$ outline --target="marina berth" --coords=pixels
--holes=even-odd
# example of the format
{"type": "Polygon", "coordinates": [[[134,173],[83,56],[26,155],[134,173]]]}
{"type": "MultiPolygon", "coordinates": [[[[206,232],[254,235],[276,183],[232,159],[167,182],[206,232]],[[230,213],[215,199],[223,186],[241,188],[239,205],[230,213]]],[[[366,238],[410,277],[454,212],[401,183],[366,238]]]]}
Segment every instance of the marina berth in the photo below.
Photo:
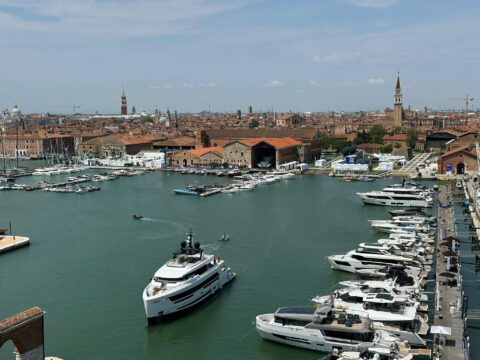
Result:
{"type": "Polygon", "coordinates": [[[413,360],[413,354],[400,354],[396,351],[379,348],[370,348],[364,351],[341,351],[335,354],[330,358],[333,360],[413,360]]]}
{"type": "Polygon", "coordinates": [[[409,209],[389,210],[388,213],[392,216],[430,216],[430,215],[419,208],[409,208],[409,209]]]}
{"type": "Polygon", "coordinates": [[[369,191],[371,192],[360,193],[356,193],[361,197],[363,202],[367,204],[389,206],[402,206],[411,207],[411,206],[428,208],[433,206],[433,198],[429,197],[422,193],[416,194],[397,194],[389,192],[379,191],[369,191]]]}
{"type": "Polygon", "coordinates": [[[320,305],[332,304],[335,309],[340,309],[348,313],[361,315],[363,314],[373,321],[379,321],[386,324],[405,323],[414,324],[416,317],[419,303],[409,296],[401,295],[396,295],[393,291],[389,292],[370,292],[366,293],[359,289],[341,289],[335,291],[332,295],[322,296],[317,296],[311,300],[320,305]]]}
{"type": "Polygon", "coordinates": [[[190,232],[182,243],[180,249],[173,253],[173,258],[167,262],[155,272],[154,276],[144,290],[142,295],[147,319],[149,324],[154,324],[159,317],[180,312],[200,303],[213,295],[234,278],[236,274],[229,268],[225,266],[224,261],[209,254],[205,254],[199,242],[193,243],[193,234],[190,232]]]}
{"type": "Polygon", "coordinates": [[[334,269],[365,275],[370,274],[370,270],[382,269],[389,266],[405,266],[410,270],[419,273],[422,266],[420,262],[412,258],[402,256],[394,255],[380,251],[369,251],[359,247],[359,249],[350,251],[343,255],[335,255],[327,256],[333,270],[334,269]]]}
{"type": "Polygon", "coordinates": [[[355,314],[349,314],[340,310],[334,310],[331,306],[313,307],[281,307],[274,313],[260,315],[256,316],[256,327],[259,334],[264,339],[289,345],[322,352],[355,351],[363,351],[369,348],[380,348],[398,351],[401,345],[407,346],[407,352],[414,348],[425,348],[423,341],[415,334],[398,330],[394,331],[375,329],[369,318],[355,314]]]}

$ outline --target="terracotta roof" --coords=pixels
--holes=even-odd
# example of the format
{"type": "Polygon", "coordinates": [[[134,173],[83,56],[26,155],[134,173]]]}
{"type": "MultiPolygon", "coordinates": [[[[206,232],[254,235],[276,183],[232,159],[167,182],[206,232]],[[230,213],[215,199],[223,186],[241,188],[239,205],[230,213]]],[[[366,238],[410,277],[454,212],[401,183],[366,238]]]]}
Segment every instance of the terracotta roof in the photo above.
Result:
{"type": "Polygon", "coordinates": [[[396,135],[385,137],[382,139],[385,141],[406,141],[407,139],[407,135],[405,134],[394,134],[396,135]]]}
{"type": "Polygon", "coordinates": [[[441,156],[442,158],[448,156],[449,156],[458,152],[465,151],[473,155],[476,155],[476,151],[475,146],[471,145],[473,144],[470,144],[466,145],[456,148],[445,153],[441,156]],[[473,149],[469,150],[470,147],[473,147],[473,149]]]}
{"type": "Polygon", "coordinates": [[[179,138],[175,138],[164,140],[165,141],[156,142],[152,145],[157,146],[195,146],[196,144],[196,139],[191,137],[177,137],[179,138]]]}
{"type": "Polygon", "coordinates": [[[141,136],[137,136],[122,134],[113,134],[102,138],[102,142],[110,140],[110,139],[118,141],[126,145],[144,144],[153,142],[151,140],[141,136]]]}
{"type": "Polygon", "coordinates": [[[290,137],[296,139],[314,139],[318,134],[318,129],[286,129],[264,128],[249,129],[247,128],[231,128],[229,129],[206,129],[205,132],[210,139],[216,138],[237,140],[238,139],[256,138],[260,137],[273,138],[281,138],[290,137]]]}
{"type": "Polygon", "coordinates": [[[463,133],[454,130],[452,129],[442,129],[434,133],[431,134],[434,135],[432,134],[443,133],[441,132],[446,133],[453,135],[457,137],[461,135],[463,133]]]}
{"type": "Polygon", "coordinates": [[[189,150],[188,151],[192,154],[199,157],[211,152],[221,157],[223,156],[223,148],[219,147],[208,147],[206,148],[201,148],[189,150]]]}
{"type": "Polygon", "coordinates": [[[17,325],[28,321],[37,318],[38,316],[42,316],[46,313],[38,307],[34,307],[23,312],[10,317],[0,322],[0,332],[5,331],[17,325]]]}
{"type": "Polygon", "coordinates": [[[264,142],[278,149],[279,148],[284,148],[292,146],[297,146],[301,144],[302,143],[292,138],[287,137],[283,138],[268,138],[263,137],[259,138],[254,138],[239,140],[237,141],[243,144],[251,147],[256,145],[262,142],[264,142]]]}

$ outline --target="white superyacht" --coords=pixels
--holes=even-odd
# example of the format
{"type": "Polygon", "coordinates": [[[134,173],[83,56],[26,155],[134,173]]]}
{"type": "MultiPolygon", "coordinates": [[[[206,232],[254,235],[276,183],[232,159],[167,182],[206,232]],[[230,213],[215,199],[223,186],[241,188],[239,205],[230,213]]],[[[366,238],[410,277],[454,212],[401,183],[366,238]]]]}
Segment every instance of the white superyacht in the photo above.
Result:
{"type": "Polygon", "coordinates": [[[361,351],[371,348],[398,349],[399,346],[406,346],[414,348],[425,348],[424,343],[418,335],[397,329],[393,331],[374,329],[370,320],[366,317],[333,310],[330,306],[316,307],[286,307],[280,308],[274,313],[260,315],[256,316],[256,327],[259,334],[264,339],[289,345],[322,352],[347,351],[361,351]]]}
{"type": "Polygon", "coordinates": [[[183,311],[205,300],[214,294],[237,275],[224,265],[224,261],[210,254],[205,254],[199,242],[193,243],[193,235],[191,231],[187,236],[187,240],[181,243],[181,248],[173,253],[173,258],[165,263],[155,274],[151,281],[144,290],[142,296],[149,325],[154,324],[158,317],[183,311]]]}

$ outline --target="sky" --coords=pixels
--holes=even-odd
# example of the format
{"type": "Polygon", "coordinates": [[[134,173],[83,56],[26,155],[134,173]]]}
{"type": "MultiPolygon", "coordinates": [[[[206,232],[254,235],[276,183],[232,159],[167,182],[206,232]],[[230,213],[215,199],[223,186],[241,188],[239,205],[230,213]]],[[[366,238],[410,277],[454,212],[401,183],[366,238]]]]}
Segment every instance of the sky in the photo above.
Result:
{"type": "Polygon", "coordinates": [[[250,104],[255,111],[368,111],[392,107],[397,71],[400,73],[405,108],[463,109],[463,101],[445,99],[463,97],[467,94],[476,99],[472,104],[475,109],[480,101],[480,41],[480,1],[473,0],[234,0],[0,0],[0,108],[10,108],[16,102],[23,113],[45,112],[56,113],[72,113],[74,103],[80,112],[119,113],[121,90],[125,88],[129,109],[134,104],[137,112],[169,109],[184,112],[247,110],[250,104]]]}

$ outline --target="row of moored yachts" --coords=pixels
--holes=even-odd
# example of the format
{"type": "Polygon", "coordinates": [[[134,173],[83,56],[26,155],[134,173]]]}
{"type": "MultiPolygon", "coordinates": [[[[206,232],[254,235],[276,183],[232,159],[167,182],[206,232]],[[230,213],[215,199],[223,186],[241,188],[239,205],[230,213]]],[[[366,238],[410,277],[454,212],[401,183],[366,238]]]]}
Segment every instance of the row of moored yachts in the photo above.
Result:
{"type": "Polygon", "coordinates": [[[37,176],[48,176],[64,174],[78,172],[88,169],[85,167],[79,167],[57,166],[53,166],[51,167],[39,168],[35,169],[32,173],[32,175],[37,176]]]}
{"type": "MultiPolygon", "coordinates": [[[[391,210],[392,220],[370,220],[372,228],[386,234],[383,238],[374,243],[360,243],[358,248],[341,255],[328,256],[332,268],[370,278],[366,280],[340,281],[340,287],[329,294],[312,298],[314,306],[284,307],[277,309],[275,313],[265,314],[256,317],[256,326],[259,333],[265,339],[303,348],[331,353],[333,358],[346,359],[410,359],[416,356],[429,356],[430,352],[423,337],[428,335],[428,298],[424,288],[433,259],[432,235],[437,220],[419,209],[391,210]]],[[[422,189],[423,192],[433,195],[428,189],[422,189]]]]}
{"type": "Polygon", "coordinates": [[[234,183],[226,186],[222,191],[222,193],[233,193],[241,191],[247,191],[254,190],[257,185],[270,184],[280,180],[292,179],[296,176],[294,173],[285,171],[286,172],[282,172],[278,171],[274,173],[269,173],[265,175],[259,174],[250,174],[240,175],[234,176],[234,183]]]}

